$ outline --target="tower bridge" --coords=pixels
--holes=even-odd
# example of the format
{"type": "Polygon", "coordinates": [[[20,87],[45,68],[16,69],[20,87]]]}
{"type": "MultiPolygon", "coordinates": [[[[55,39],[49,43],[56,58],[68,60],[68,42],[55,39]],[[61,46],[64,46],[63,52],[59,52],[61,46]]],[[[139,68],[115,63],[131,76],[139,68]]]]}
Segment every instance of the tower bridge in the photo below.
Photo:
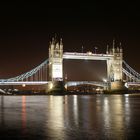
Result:
{"type": "Polygon", "coordinates": [[[121,47],[122,46],[115,46],[115,42],[113,40],[113,45],[109,50],[107,47],[107,50],[105,54],[100,54],[89,52],[85,53],[73,52],[63,52],[63,47],[62,38],[59,42],[54,37],[50,43],[49,50],[49,58],[47,59],[42,63],[38,66],[31,70],[18,76],[12,78],[6,79],[0,79],[0,85],[20,85],[24,84],[29,85],[35,85],[48,84],[48,86],[47,91],[56,90],[54,89],[59,90],[61,84],[64,90],[64,86],[68,86],[82,84],[87,83],[85,84],[90,84],[99,85],[104,87],[106,86],[108,90],[123,90],[125,89],[125,85],[127,85],[127,89],[130,85],[140,85],[140,74],[137,72],[126,63],[123,59],[123,51],[121,47]],[[82,60],[91,60],[106,61],[107,69],[107,80],[103,82],[87,81],[65,81],[64,77],[63,76],[63,61],[64,59],[68,59],[77,60],[75,59],[82,60]]]}

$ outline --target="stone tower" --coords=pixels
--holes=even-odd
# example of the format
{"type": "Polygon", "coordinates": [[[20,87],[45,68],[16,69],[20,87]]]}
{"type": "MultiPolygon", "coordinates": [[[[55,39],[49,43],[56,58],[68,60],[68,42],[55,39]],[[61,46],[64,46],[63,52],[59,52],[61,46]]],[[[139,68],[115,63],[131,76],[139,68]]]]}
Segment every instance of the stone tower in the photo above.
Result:
{"type": "Polygon", "coordinates": [[[119,47],[115,47],[115,42],[113,39],[113,47],[106,53],[114,56],[111,58],[113,59],[107,60],[107,66],[108,80],[111,84],[110,85],[111,90],[120,90],[124,88],[123,81],[122,67],[123,53],[121,46],[121,43],[119,47]]]}
{"type": "Polygon", "coordinates": [[[63,45],[62,40],[61,38],[59,43],[56,39],[57,38],[52,38],[52,41],[50,42],[49,51],[49,80],[52,81],[63,81],[63,45]]]}

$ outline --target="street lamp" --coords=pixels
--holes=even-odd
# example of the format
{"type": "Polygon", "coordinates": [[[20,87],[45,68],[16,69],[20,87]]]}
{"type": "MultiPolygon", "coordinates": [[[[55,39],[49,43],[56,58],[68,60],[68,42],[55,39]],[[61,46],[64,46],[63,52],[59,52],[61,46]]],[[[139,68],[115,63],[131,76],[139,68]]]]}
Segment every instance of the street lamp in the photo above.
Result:
{"type": "Polygon", "coordinates": [[[103,78],[103,82],[105,82],[106,84],[107,81],[108,80],[103,78]]]}

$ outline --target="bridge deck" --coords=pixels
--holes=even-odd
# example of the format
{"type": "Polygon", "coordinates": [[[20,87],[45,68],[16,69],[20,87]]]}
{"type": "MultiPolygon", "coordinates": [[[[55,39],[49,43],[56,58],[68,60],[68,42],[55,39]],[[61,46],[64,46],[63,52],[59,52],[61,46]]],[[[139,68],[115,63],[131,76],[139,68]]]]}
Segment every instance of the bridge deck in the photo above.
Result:
{"type": "Polygon", "coordinates": [[[11,82],[5,81],[7,82],[0,82],[0,85],[25,85],[23,84],[28,85],[40,85],[47,84],[49,82],[47,81],[23,81],[15,82],[11,82]]]}

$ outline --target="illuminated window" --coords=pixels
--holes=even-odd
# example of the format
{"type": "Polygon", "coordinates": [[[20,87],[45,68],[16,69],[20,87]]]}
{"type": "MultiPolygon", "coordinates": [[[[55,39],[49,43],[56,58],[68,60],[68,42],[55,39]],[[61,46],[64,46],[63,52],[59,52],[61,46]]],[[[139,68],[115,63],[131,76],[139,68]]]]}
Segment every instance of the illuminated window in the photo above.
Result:
{"type": "Polygon", "coordinates": [[[53,78],[62,78],[62,65],[60,64],[54,64],[52,70],[52,74],[53,78]]]}

